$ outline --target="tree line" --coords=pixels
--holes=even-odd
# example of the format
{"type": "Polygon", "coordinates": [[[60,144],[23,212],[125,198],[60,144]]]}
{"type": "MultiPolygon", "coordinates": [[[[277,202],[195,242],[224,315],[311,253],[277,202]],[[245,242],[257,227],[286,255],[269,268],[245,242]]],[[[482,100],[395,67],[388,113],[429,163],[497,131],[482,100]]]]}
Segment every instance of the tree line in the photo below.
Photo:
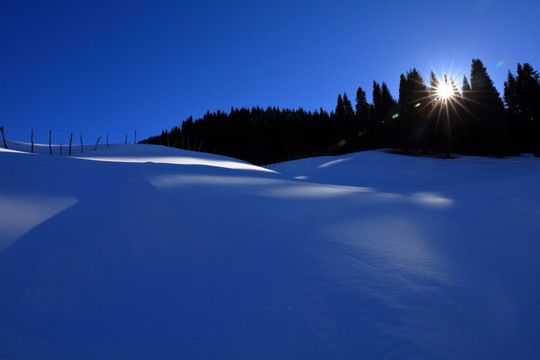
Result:
{"type": "Polygon", "coordinates": [[[516,74],[509,71],[502,99],[480,59],[472,59],[470,78],[464,76],[458,89],[457,80],[445,75],[440,79],[431,71],[429,83],[425,82],[418,70],[414,68],[400,76],[399,95],[397,101],[391,94],[385,82],[373,82],[371,103],[367,101],[366,93],[360,86],[357,91],[354,106],[346,93],[338,95],[335,111],[329,112],[322,109],[315,111],[280,109],[275,107],[231,108],[230,112],[208,112],[201,118],[195,120],[191,117],[171,129],[141,142],[227,155],[261,165],[307,157],[326,155],[334,155],[371,149],[389,148],[406,153],[423,154],[439,154],[449,157],[454,154],[501,156],[530,152],[540,155],[540,77],[530,64],[518,64],[516,74]]]}

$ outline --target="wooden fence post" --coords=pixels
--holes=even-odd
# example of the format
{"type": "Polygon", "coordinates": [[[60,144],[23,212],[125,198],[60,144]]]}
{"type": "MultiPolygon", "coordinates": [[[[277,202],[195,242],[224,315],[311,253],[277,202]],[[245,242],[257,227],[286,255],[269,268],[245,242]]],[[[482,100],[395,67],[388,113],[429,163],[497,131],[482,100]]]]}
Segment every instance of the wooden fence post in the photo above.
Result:
{"type": "Polygon", "coordinates": [[[5,149],[9,149],[8,148],[5,137],[4,131],[4,127],[2,126],[0,126],[0,131],[2,135],[3,139],[3,142],[5,149]]]}
{"type": "Polygon", "coordinates": [[[70,136],[69,149],[69,154],[71,157],[72,142],[73,135],[72,132],[70,136]]]}
{"type": "Polygon", "coordinates": [[[51,139],[52,135],[52,130],[50,130],[49,133],[49,147],[50,155],[52,155],[51,139]]]}
{"type": "Polygon", "coordinates": [[[101,136],[99,136],[96,143],[94,151],[95,150],[96,152],[98,144],[101,138],[101,136]]]}

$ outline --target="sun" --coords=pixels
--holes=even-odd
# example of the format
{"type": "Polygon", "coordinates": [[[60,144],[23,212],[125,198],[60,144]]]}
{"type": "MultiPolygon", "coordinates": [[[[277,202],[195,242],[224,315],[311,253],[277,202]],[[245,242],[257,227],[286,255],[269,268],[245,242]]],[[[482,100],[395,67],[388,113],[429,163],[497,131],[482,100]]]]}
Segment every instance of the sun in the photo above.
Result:
{"type": "Polygon", "coordinates": [[[453,87],[448,83],[446,82],[441,82],[437,87],[436,92],[437,90],[437,97],[442,100],[450,99],[453,95],[454,91],[453,87]]]}

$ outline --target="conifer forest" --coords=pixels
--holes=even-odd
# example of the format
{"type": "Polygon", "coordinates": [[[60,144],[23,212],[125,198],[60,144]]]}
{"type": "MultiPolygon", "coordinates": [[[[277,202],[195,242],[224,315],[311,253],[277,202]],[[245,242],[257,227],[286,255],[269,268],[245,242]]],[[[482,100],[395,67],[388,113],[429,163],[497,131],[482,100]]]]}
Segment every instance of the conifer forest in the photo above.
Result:
{"type": "Polygon", "coordinates": [[[335,155],[371,149],[388,148],[398,152],[420,155],[435,155],[449,158],[454,154],[493,156],[505,156],[531,152],[540,157],[540,75],[529,63],[518,64],[515,74],[509,71],[501,97],[481,60],[473,59],[469,78],[455,79],[444,75],[441,79],[432,72],[427,83],[415,67],[400,76],[398,99],[393,97],[385,82],[373,82],[371,103],[367,100],[366,91],[359,86],[353,103],[346,93],[338,95],[335,111],[328,112],[322,109],[315,111],[280,109],[275,107],[231,108],[229,112],[208,112],[200,119],[187,118],[182,124],[141,142],[230,156],[261,165],[314,156],[335,155]]]}

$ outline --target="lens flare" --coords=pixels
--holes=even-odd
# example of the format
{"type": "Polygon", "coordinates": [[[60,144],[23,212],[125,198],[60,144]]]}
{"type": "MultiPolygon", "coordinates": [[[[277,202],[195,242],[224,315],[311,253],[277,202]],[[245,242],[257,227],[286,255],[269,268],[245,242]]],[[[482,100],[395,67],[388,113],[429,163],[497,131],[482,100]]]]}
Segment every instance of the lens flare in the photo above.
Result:
{"type": "Polygon", "coordinates": [[[503,59],[501,62],[500,60],[497,64],[496,62],[495,68],[498,68],[502,66],[502,64],[503,66],[505,62],[503,59]]]}
{"type": "Polygon", "coordinates": [[[393,119],[395,119],[399,117],[399,114],[397,113],[393,115],[392,118],[393,119]]]}
{"type": "Polygon", "coordinates": [[[421,104],[421,103],[419,102],[413,106],[416,108],[417,108],[422,105],[421,104]]]}

